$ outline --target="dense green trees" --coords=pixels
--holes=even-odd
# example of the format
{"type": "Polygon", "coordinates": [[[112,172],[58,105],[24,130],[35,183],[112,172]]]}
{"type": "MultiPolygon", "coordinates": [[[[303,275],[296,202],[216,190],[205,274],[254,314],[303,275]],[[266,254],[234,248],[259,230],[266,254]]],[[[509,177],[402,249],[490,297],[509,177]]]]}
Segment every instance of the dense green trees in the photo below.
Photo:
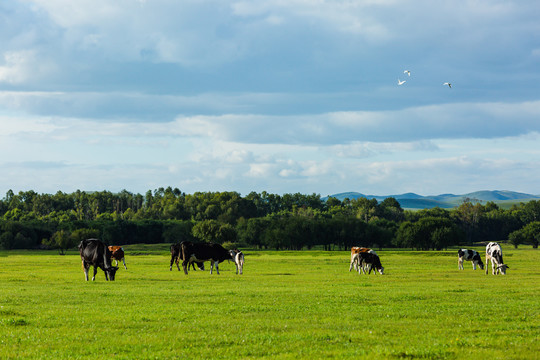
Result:
{"type": "Polygon", "coordinates": [[[516,248],[520,244],[531,244],[534,248],[538,248],[538,245],[540,241],[540,221],[534,221],[529,223],[520,229],[513,232],[509,234],[509,239],[514,245],[516,248]]]}
{"type": "Polygon", "coordinates": [[[110,244],[177,242],[183,240],[212,241],[234,245],[276,249],[299,249],[320,246],[326,249],[345,249],[355,245],[375,247],[405,247],[419,249],[441,249],[454,245],[468,245],[479,242],[509,240],[515,245],[531,244],[537,248],[540,237],[540,201],[529,201],[505,210],[490,202],[484,205],[467,199],[459,206],[451,210],[436,208],[417,211],[403,210],[396,199],[388,198],[379,203],[376,199],[343,199],[330,198],[325,201],[317,194],[305,195],[299,193],[282,195],[252,192],[243,198],[238,192],[197,192],[189,195],[176,188],[169,187],[148,191],[143,195],[124,190],[116,194],[108,191],[92,192],[77,191],[73,193],[39,194],[33,191],[15,193],[10,190],[0,202],[0,249],[36,248],[42,246],[57,248],[62,252],[87,237],[98,237],[110,244]]]}

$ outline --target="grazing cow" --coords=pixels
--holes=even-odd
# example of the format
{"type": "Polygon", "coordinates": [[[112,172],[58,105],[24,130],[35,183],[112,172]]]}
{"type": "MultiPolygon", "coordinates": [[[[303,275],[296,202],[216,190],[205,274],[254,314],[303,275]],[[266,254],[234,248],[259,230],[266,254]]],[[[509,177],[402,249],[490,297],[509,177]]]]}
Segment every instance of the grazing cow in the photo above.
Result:
{"type": "Polygon", "coordinates": [[[458,252],[458,269],[462,270],[464,269],[463,264],[464,260],[472,262],[473,270],[476,270],[477,265],[481,268],[479,269],[484,269],[484,265],[481,259],[480,255],[477,251],[468,249],[459,249],[458,252]]]}
{"type": "MultiPolygon", "coordinates": [[[[181,245],[182,243],[186,243],[186,241],[180,243],[172,244],[170,248],[171,254],[170,267],[170,271],[172,271],[173,262],[174,263],[176,263],[179,272],[180,270],[179,265],[179,261],[182,260],[181,255],[181,245]]],[[[194,262],[190,264],[193,268],[193,270],[197,270],[195,268],[195,263],[196,263],[200,270],[205,270],[204,266],[204,262],[194,262]]]]}
{"type": "Polygon", "coordinates": [[[231,253],[218,244],[212,243],[197,243],[183,242],[181,245],[181,254],[183,261],[182,263],[185,274],[188,275],[188,267],[191,262],[199,262],[210,261],[211,263],[210,273],[212,274],[214,265],[219,276],[219,271],[218,264],[226,260],[235,260],[231,253]]]}
{"type": "Polygon", "coordinates": [[[506,275],[506,269],[510,267],[504,264],[502,254],[502,250],[499,244],[495,242],[490,242],[486,247],[486,269],[485,271],[488,275],[488,268],[487,266],[490,260],[491,262],[493,275],[499,274],[506,275]]]}
{"type": "Polygon", "coordinates": [[[118,266],[118,262],[121,260],[122,261],[125,268],[127,271],[127,268],[125,260],[125,255],[123,247],[119,246],[108,246],[108,248],[111,253],[111,258],[116,261],[116,266],[118,266]]]}
{"type": "MultiPolygon", "coordinates": [[[[369,252],[359,252],[353,256],[354,260],[357,264],[357,268],[359,273],[366,273],[370,274],[372,269],[375,268],[382,276],[384,273],[384,268],[381,263],[379,256],[373,253],[369,252]]],[[[377,273],[374,271],[375,275],[377,273]]]]}
{"type": "Polygon", "coordinates": [[[358,266],[358,262],[353,259],[356,259],[354,255],[356,254],[363,253],[371,253],[376,255],[375,251],[369,248],[363,247],[352,247],[351,250],[351,259],[349,271],[351,271],[353,267],[358,271],[357,264],[358,266]]]}
{"type": "Polygon", "coordinates": [[[94,268],[94,272],[92,280],[94,282],[98,267],[104,271],[106,280],[115,281],[115,274],[118,268],[111,265],[111,252],[103,242],[97,239],[85,239],[87,240],[82,240],[78,247],[80,254],[86,281],[88,281],[88,271],[91,264],[94,268]]]}
{"type": "Polygon", "coordinates": [[[235,250],[231,250],[229,251],[234,260],[236,267],[236,274],[243,274],[244,259],[244,255],[240,250],[236,249],[235,250]]]}

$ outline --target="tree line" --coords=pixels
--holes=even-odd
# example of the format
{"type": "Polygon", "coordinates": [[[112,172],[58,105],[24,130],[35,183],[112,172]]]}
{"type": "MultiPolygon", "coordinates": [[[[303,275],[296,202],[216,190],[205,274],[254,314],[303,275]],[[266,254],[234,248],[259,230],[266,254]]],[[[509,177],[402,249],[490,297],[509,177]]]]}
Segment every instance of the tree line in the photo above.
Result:
{"type": "Polygon", "coordinates": [[[0,202],[0,249],[58,248],[60,252],[73,247],[84,238],[97,237],[110,244],[121,245],[139,243],[173,243],[185,240],[218,242],[227,246],[298,250],[306,248],[321,247],[327,250],[346,249],[356,245],[380,248],[393,247],[426,250],[491,241],[510,241],[513,245],[530,244],[537,249],[540,236],[540,201],[531,201],[503,209],[493,202],[484,204],[466,199],[458,206],[452,209],[437,208],[414,211],[402,209],[398,201],[391,197],[379,202],[375,199],[358,198],[341,200],[331,197],[325,200],[318,194],[278,194],[252,192],[245,197],[236,192],[197,192],[189,195],[176,188],[167,187],[149,191],[142,195],[124,190],[116,194],[109,191],[87,192],[78,190],[72,193],[40,194],[33,191],[22,191],[16,194],[10,190],[0,202]]]}

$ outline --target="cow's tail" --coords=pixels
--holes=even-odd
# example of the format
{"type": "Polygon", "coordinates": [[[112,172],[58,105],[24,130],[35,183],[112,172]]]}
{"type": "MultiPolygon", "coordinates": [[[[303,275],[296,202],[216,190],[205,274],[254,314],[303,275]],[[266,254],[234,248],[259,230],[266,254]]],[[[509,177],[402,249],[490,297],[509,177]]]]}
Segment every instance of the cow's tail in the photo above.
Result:
{"type": "Polygon", "coordinates": [[[182,242],[180,245],[180,249],[179,250],[178,255],[180,259],[178,259],[184,261],[185,258],[186,260],[185,246],[182,242]]]}

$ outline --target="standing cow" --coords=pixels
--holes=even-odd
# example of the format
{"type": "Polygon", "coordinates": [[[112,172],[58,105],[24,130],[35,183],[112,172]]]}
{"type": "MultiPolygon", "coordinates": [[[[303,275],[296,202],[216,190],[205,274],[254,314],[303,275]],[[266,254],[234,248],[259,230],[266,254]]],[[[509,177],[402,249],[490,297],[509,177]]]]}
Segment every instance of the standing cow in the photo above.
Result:
{"type": "Polygon", "coordinates": [[[87,240],[82,240],[78,246],[80,253],[83,269],[86,281],[88,281],[88,271],[91,264],[94,268],[94,272],[92,280],[94,282],[98,267],[104,271],[106,280],[115,281],[115,274],[118,268],[111,265],[111,253],[107,246],[101,241],[97,239],[85,239],[87,240]]]}
{"type": "Polygon", "coordinates": [[[214,265],[219,276],[219,269],[218,267],[219,263],[228,260],[236,261],[231,252],[223,248],[221,245],[213,243],[195,243],[185,242],[181,244],[181,252],[183,261],[182,263],[185,274],[188,275],[188,267],[191,262],[199,262],[210,261],[211,263],[210,273],[212,274],[214,265]]]}
{"type": "MultiPolygon", "coordinates": [[[[370,274],[372,269],[375,268],[382,276],[384,273],[384,268],[381,263],[379,256],[374,253],[368,252],[360,252],[353,255],[353,260],[356,264],[355,266],[359,273],[370,274]]],[[[374,269],[375,275],[376,273],[374,269]]]]}
{"type": "Polygon", "coordinates": [[[506,276],[506,269],[509,268],[503,261],[502,250],[499,244],[495,242],[490,242],[486,247],[486,268],[485,272],[488,274],[488,268],[487,266],[490,260],[491,262],[493,276],[499,273],[506,276]]]}
{"type": "Polygon", "coordinates": [[[480,269],[484,269],[484,265],[481,259],[480,255],[477,251],[468,249],[459,249],[458,252],[458,269],[462,270],[464,269],[463,264],[464,260],[472,262],[473,270],[475,270],[478,265],[480,269]]]}
{"type": "Polygon", "coordinates": [[[351,259],[349,271],[351,271],[353,266],[356,271],[360,271],[357,267],[360,262],[355,260],[358,259],[358,257],[354,255],[361,253],[371,253],[376,255],[375,251],[369,248],[363,247],[352,247],[351,250],[351,259]]]}
{"type": "Polygon", "coordinates": [[[118,266],[118,261],[122,261],[125,268],[127,271],[127,268],[125,260],[125,255],[123,247],[119,246],[108,246],[108,248],[111,253],[111,258],[116,261],[116,266],[118,266]]]}
{"type": "MultiPolygon", "coordinates": [[[[172,271],[173,262],[174,263],[176,263],[179,272],[180,270],[179,265],[179,261],[183,259],[181,255],[181,245],[184,243],[188,243],[192,244],[193,243],[186,241],[182,241],[184,242],[172,244],[170,248],[171,255],[170,266],[170,271],[172,271]]],[[[204,262],[196,262],[197,266],[201,270],[205,270],[204,266],[204,262]]],[[[195,268],[195,262],[190,264],[193,268],[193,270],[197,270],[195,268]]]]}
{"type": "Polygon", "coordinates": [[[243,274],[244,259],[244,255],[240,250],[236,249],[235,250],[231,250],[229,251],[234,260],[236,267],[236,274],[243,274]]]}

